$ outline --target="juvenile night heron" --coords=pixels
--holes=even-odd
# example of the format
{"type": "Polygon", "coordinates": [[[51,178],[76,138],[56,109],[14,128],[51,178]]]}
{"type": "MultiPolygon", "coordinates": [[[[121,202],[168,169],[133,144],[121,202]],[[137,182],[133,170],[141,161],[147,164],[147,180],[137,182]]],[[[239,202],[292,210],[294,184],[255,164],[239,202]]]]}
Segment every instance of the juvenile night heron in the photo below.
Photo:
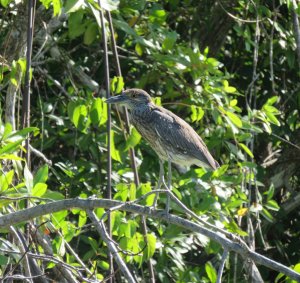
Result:
{"type": "MultiPolygon", "coordinates": [[[[150,96],[146,91],[139,89],[128,89],[120,95],[109,98],[105,103],[114,104],[118,104],[126,106],[129,110],[130,114],[130,120],[142,136],[150,145],[157,154],[160,161],[160,174],[158,184],[159,189],[163,183],[165,186],[164,175],[163,162],[168,161],[169,169],[168,188],[171,188],[171,163],[187,166],[196,165],[211,170],[216,170],[219,166],[212,156],[201,138],[194,130],[191,126],[178,116],[162,107],[156,106],[152,101],[150,96]]],[[[169,205],[169,197],[167,203],[167,210],[169,205]]]]}

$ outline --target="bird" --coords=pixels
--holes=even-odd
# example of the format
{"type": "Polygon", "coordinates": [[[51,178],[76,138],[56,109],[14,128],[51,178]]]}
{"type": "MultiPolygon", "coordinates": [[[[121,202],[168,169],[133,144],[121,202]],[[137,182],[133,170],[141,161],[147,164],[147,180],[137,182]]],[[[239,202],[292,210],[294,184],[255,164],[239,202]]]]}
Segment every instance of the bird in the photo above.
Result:
{"type": "MultiPolygon", "coordinates": [[[[219,166],[218,162],[212,156],[207,147],[201,138],[189,124],[181,118],[172,112],[162,107],[155,105],[152,100],[150,95],[145,91],[141,89],[134,88],[125,90],[119,95],[108,98],[105,102],[109,104],[116,104],[128,107],[130,117],[130,121],[141,135],[149,144],[159,157],[160,171],[158,183],[158,189],[163,185],[169,190],[171,186],[171,163],[186,166],[196,165],[207,170],[216,170],[219,166]],[[166,160],[168,163],[168,186],[166,186],[164,179],[164,170],[163,165],[166,160]]],[[[169,210],[169,197],[167,200],[167,210],[169,210]]]]}

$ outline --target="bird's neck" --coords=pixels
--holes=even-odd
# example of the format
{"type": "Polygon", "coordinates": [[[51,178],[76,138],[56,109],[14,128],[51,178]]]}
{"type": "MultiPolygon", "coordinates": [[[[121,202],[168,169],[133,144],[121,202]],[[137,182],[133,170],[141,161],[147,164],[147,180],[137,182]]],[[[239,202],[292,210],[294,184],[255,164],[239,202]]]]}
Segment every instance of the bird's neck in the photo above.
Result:
{"type": "Polygon", "coordinates": [[[138,105],[132,109],[131,110],[131,115],[133,116],[137,116],[143,118],[141,117],[146,117],[151,113],[155,106],[153,103],[146,103],[148,104],[144,104],[138,105]]]}

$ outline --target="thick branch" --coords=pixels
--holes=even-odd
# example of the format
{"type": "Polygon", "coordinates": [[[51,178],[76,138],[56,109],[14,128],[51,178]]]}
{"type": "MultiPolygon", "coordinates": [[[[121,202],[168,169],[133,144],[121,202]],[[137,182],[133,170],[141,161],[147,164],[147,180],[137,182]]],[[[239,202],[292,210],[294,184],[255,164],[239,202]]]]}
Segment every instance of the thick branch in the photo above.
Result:
{"type": "Polygon", "coordinates": [[[120,206],[120,210],[135,213],[153,218],[159,219],[186,229],[206,236],[222,245],[224,249],[228,249],[228,251],[233,251],[239,254],[245,258],[249,258],[255,262],[282,273],[295,280],[300,281],[300,274],[289,268],[260,254],[252,251],[238,243],[234,242],[215,232],[183,218],[169,214],[166,215],[163,211],[140,205],[120,202],[120,201],[104,199],[68,199],[66,200],[58,201],[40,205],[20,211],[6,215],[0,216],[0,228],[8,228],[9,226],[18,224],[40,216],[56,212],[73,208],[78,208],[86,210],[102,207],[108,209],[113,208],[116,206],[120,206]]]}

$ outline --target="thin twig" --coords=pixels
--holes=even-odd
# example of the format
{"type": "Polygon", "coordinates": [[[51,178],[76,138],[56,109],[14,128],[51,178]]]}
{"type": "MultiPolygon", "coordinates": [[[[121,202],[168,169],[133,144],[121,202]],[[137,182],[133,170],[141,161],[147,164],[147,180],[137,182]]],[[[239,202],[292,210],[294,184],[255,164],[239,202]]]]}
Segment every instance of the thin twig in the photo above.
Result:
{"type": "MultiPolygon", "coordinates": [[[[227,11],[220,0],[217,1],[219,2],[217,2],[225,13],[230,17],[236,21],[243,23],[254,23],[257,21],[255,20],[247,20],[239,18],[231,13],[227,11]]],[[[263,21],[263,19],[259,20],[262,21],[263,21]]]]}
{"type": "Polygon", "coordinates": [[[225,262],[228,256],[229,252],[227,249],[224,249],[224,250],[221,260],[220,265],[218,270],[218,274],[216,283],[221,283],[222,281],[222,276],[225,264],[225,262]]]}
{"type": "MultiPolygon", "coordinates": [[[[98,0],[100,19],[101,23],[102,39],[102,44],[103,50],[105,78],[106,96],[107,100],[110,96],[110,80],[109,69],[108,52],[106,32],[104,17],[103,8],[102,10],[101,0],[98,0]]],[[[107,104],[107,125],[106,129],[107,133],[107,189],[106,187],[107,194],[107,198],[110,199],[112,198],[111,185],[112,161],[111,154],[111,145],[110,147],[111,141],[111,106],[107,104]]],[[[113,258],[110,251],[108,255],[109,271],[109,282],[112,283],[114,278],[112,277],[114,273],[113,268],[113,258]]],[[[112,236],[111,227],[111,216],[109,213],[107,222],[108,228],[108,233],[111,238],[111,234],[112,236]]]]}
{"type": "Polygon", "coordinates": [[[97,217],[93,211],[91,210],[87,210],[89,217],[92,221],[101,237],[106,244],[107,246],[119,267],[126,279],[128,283],[134,283],[136,282],[125,263],[121,257],[118,252],[118,250],[115,245],[106,229],[104,224],[103,221],[99,221],[97,217]]]}
{"type": "Polygon", "coordinates": [[[297,0],[292,0],[292,11],[293,25],[295,37],[296,44],[297,48],[298,64],[298,65],[300,69],[300,29],[298,15],[297,13],[298,5],[296,1],[297,0]]]}
{"type": "MultiPolygon", "coordinates": [[[[109,26],[111,35],[112,50],[116,62],[117,72],[117,76],[122,77],[122,73],[120,65],[118,52],[114,34],[114,30],[110,11],[107,11],[108,17],[109,26]]],[[[135,152],[134,148],[131,147],[129,150],[131,165],[133,171],[136,188],[138,188],[139,184],[139,178],[135,157],[135,152]]],[[[142,231],[145,243],[148,245],[148,240],[147,235],[148,231],[145,217],[141,216],[142,231]]],[[[125,136],[130,134],[130,125],[128,111],[126,107],[124,107],[125,119],[125,129],[126,131],[125,136]]],[[[150,258],[147,262],[149,271],[150,279],[150,283],[155,283],[155,276],[153,266],[151,261],[150,258]]]]}
{"type": "MultiPolygon", "coordinates": [[[[16,239],[18,248],[21,252],[22,256],[19,262],[20,264],[20,261],[23,261],[23,265],[25,273],[25,276],[29,278],[29,282],[33,282],[31,278],[32,278],[28,256],[28,251],[27,247],[24,247],[24,244],[15,228],[12,226],[10,226],[10,230],[12,233],[14,238],[16,239]]],[[[6,275],[10,275],[13,272],[15,268],[14,268],[6,275]]],[[[17,264],[14,266],[16,267],[19,265],[17,264]]],[[[4,280],[6,279],[5,277],[4,280]]]]}

